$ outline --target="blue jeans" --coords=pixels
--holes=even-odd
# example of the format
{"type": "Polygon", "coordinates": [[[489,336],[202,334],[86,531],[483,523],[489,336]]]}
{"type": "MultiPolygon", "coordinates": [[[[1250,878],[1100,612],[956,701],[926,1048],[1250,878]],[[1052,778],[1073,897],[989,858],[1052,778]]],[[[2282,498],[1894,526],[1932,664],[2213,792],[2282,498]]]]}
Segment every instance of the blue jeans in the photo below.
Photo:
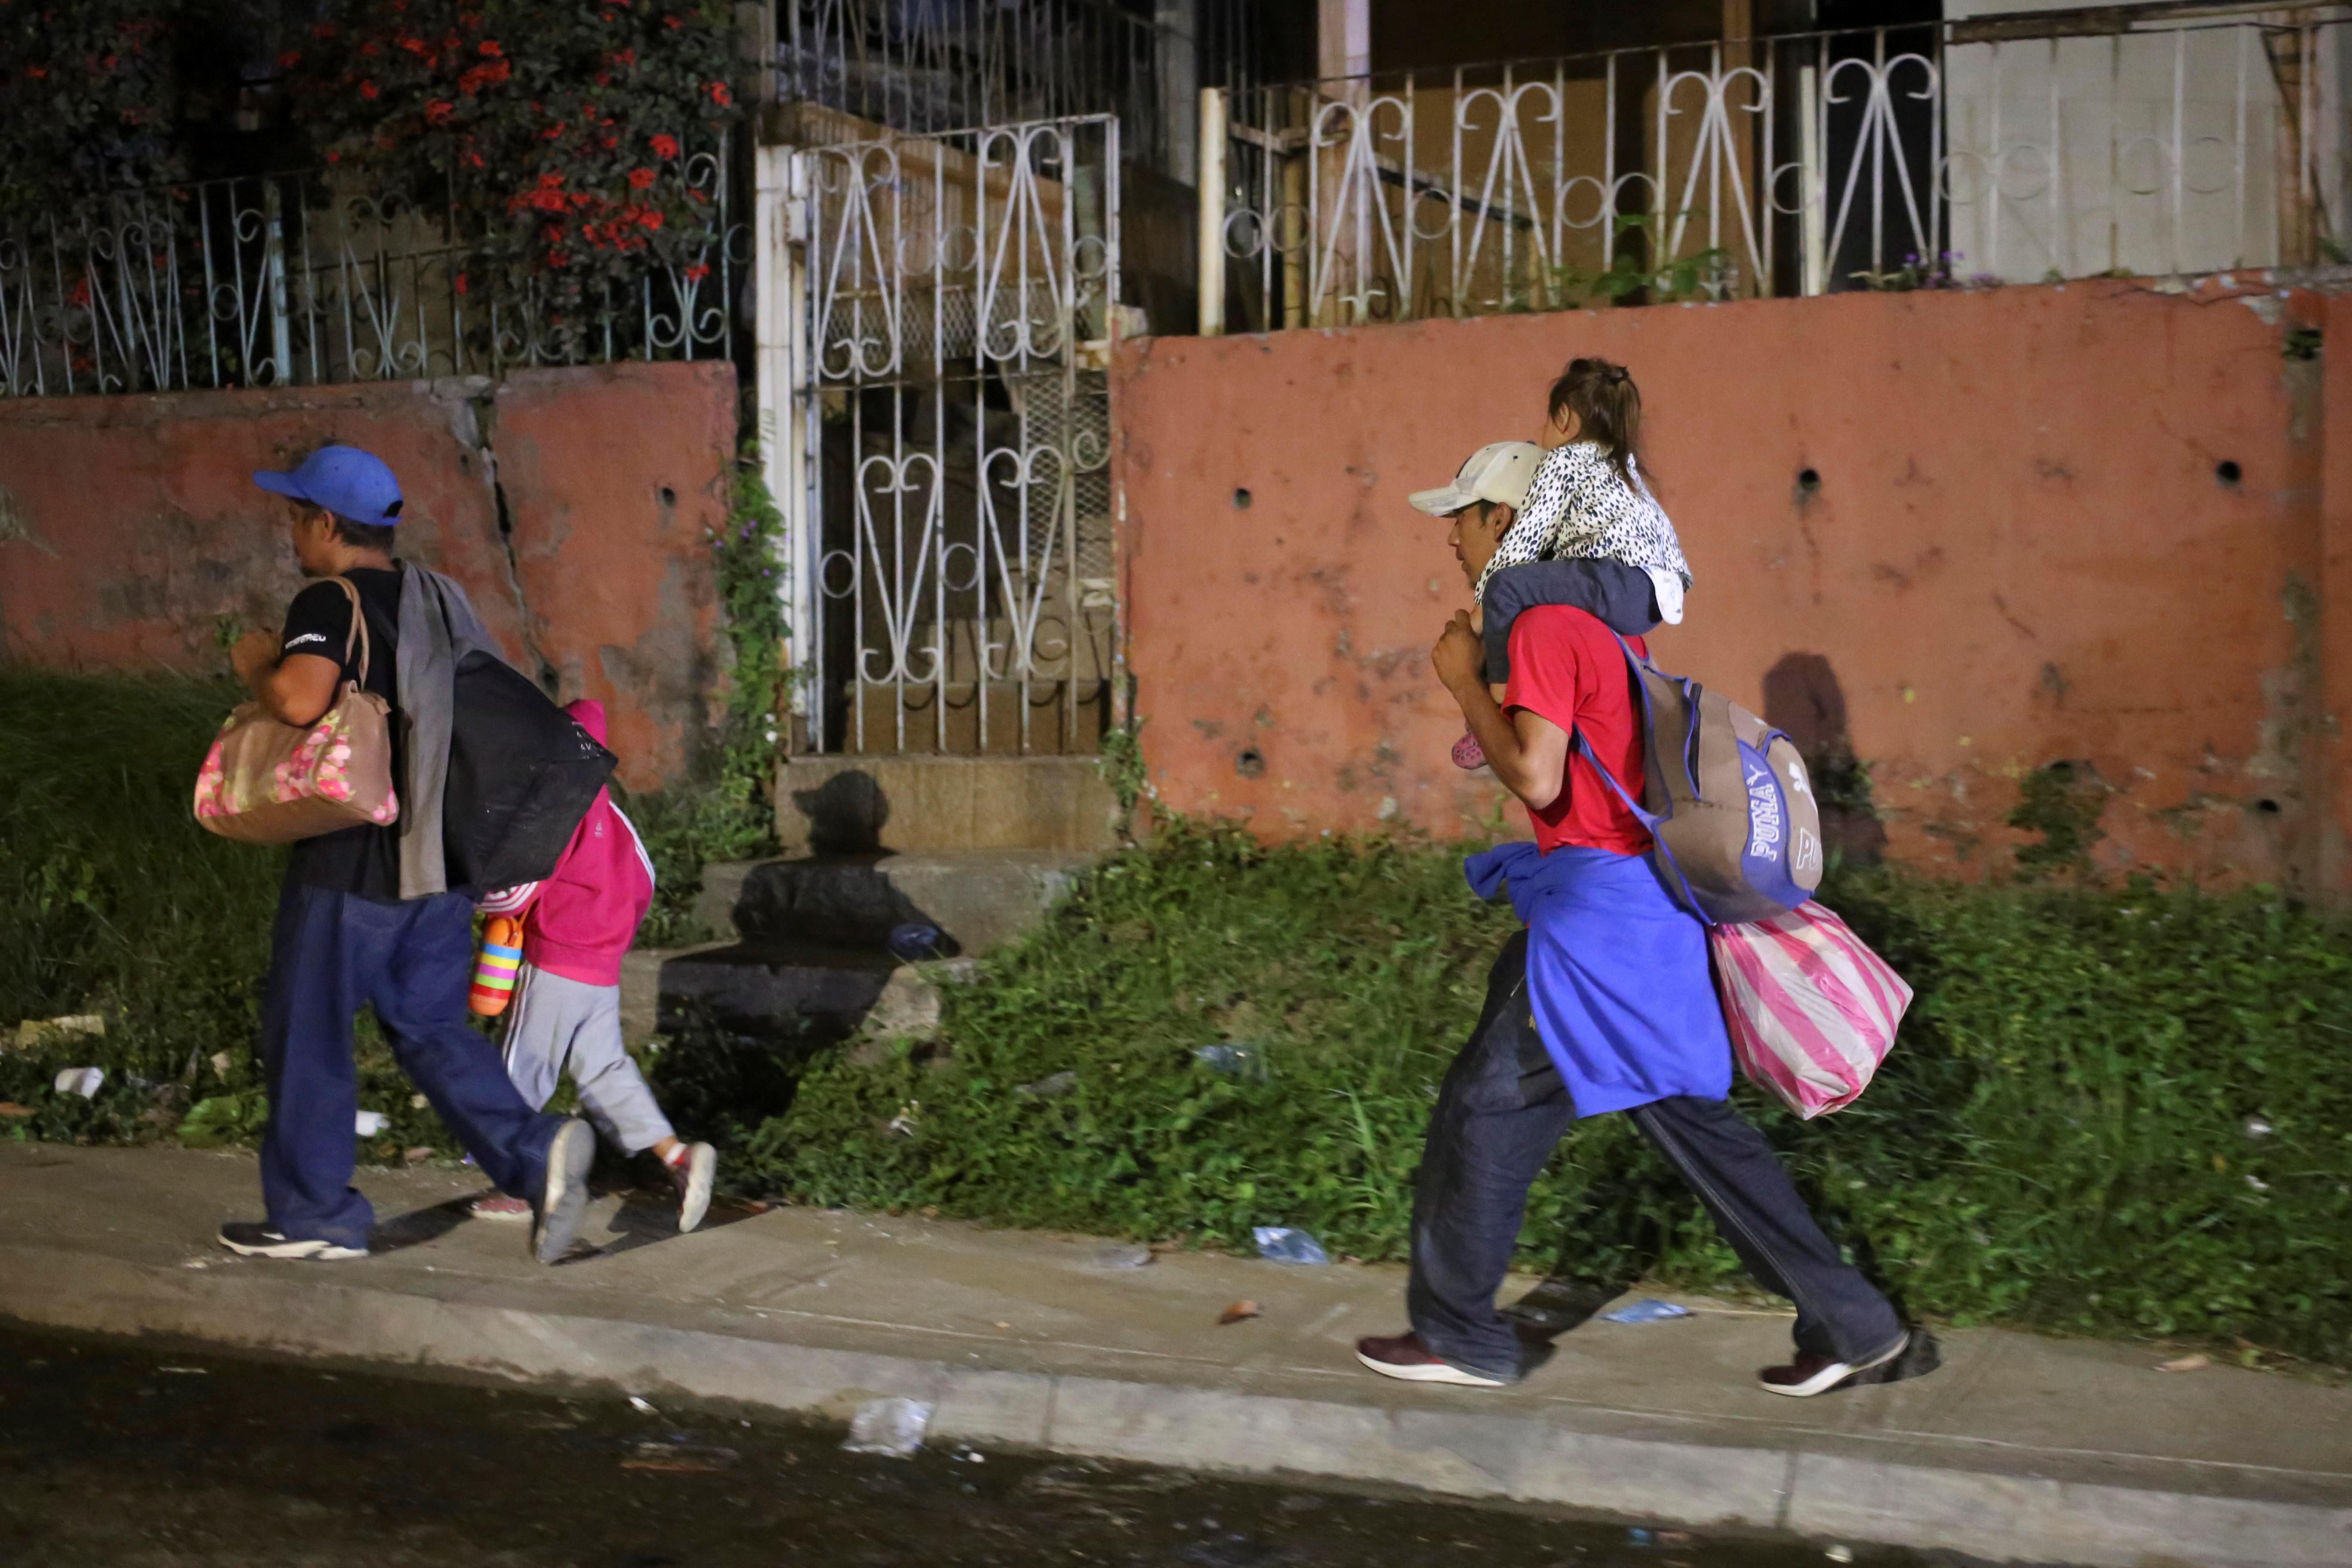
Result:
{"type": "MultiPolygon", "coordinates": [[[[1536,1027],[1524,978],[1528,935],[1521,931],[1507,943],[1490,973],[1486,1001],[1475,1032],[1447,1071],[1431,1120],[1416,1190],[1408,1303],[1412,1327],[1428,1351],[1462,1367],[1516,1381],[1525,1367],[1525,1352],[1510,1321],[1495,1305],[1519,1237],[1528,1193],[1576,1113],[1536,1027]]],[[[1796,1348],[1840,1361],[1858,1361],[1891,1347],[1905,1331],[1892,1306],[1824,1236],[1766,1140],[1725,1100],[1674,1095],[1624,1111],[1691,1186],[1727,1242],[1759,1285],[1796,1302],[1796,1348]]]]}
{"type": "Polygon", "coordinates": [[[259,1162],[269,1225],[288,1237],[365,1247],[374,1220],[371,1205],[353,1186],[358,1081],[352,1025],[360,1005],[371,1005],[401,1067],[494,1184],[511,1195],[534,1196],[543,1185],[547,1149],[562,1118],[539,1114],[511,1085],[495,1044],[470,1026],[467,1002],[473,953],[470,899],[457,892],[389,904],[289,879],[281,891],[262,1014],[261,1045],[270,1109],[259,1162]]]}

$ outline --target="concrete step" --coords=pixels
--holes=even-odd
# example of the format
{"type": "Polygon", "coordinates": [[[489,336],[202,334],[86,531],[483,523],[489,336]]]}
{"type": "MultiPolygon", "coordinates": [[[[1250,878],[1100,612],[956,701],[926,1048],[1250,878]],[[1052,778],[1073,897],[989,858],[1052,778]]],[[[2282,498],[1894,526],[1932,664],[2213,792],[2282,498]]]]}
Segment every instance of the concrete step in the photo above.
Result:
{"type": "Polygon", "coordinates": [[[1015,848],[1107,853],[1118,847],[1118,810],[1116,794],[1101,776],[1096,758],[1085,756],[861,755],[796,756],[778,768],[775,795],[778,842],[790,853],[889,850],[908,851],[1015,848]]]}
{"type": "Polygon", "coordinates": [[[1076,876],[1096,857],[1078,850],[997,848],[897,853],[837,854],[707,866],[695,913],[709,928],[749,941],[808,941],[880,950],[893,927],[911,921],[929,922],[947,933],[950,953],[980,954],[997,949],[1033,928],[1049,908],[1069,891],[1076,876]]]}
{"type": "Polygon", "coordinates": [[[624,973],[624,1026],[633,1045],[657,1034],[676,1036],[705,1022],[739,1036],[813,1045],[833,1044],[862,1033],[872,1037],[929,1039],[937,1033],[940,1010],[939,985],[970,974],[969,963],[908,964],[883,952],[769,938],[631,953],[624,973]]]}

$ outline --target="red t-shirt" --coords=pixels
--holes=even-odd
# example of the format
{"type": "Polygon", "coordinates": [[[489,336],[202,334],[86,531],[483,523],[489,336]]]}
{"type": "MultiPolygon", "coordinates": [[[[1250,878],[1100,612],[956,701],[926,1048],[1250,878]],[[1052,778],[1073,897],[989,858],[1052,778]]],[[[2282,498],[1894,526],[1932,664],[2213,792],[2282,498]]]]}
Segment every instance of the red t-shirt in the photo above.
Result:
{"type": "MultiPolygon", "coordinates": [[[[1524,709],[1549,721],[1571,735],[1566,787],[1549,806],[1529,814],[1537,845],[1544,854],[1564,845],[1594,847],[1627,855],[1648,852],[1652,837],[1573,745],[1580,730],[1635,801],[1642,799],[1644,781],[1643,734],[1625,661],[1612,631],[1591,613],[1565,605],[1544,605],[1522,611],[1511,628],[1508,639],[1510,671],[1504,701],[1505,710],[1524,709]]],[[[1643,638],[1626,639],[1636,653],[1647,657],[1643,638]]]]}

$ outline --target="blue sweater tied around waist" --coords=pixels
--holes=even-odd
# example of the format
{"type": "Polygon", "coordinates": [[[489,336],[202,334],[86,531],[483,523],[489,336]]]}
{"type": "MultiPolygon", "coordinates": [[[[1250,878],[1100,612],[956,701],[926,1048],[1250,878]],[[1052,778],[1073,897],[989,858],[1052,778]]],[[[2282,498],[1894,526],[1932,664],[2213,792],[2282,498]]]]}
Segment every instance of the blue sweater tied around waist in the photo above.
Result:
{"type": "Polygon", "coordinates": [[[1538,1030],[1581,1118],[1677,1096],[1723,1100],[1729,1091],[1732,1063],[1728,1039],[1709,970],[1704,925],[1668,895],[1645,858],[1569,845],[1544,855],[1530,842],[1513,842],[1469,857],[1465,874],[1475,895],[1492,902],[1505,890],[1529,932],[1526,982],[1538,1030]]]}

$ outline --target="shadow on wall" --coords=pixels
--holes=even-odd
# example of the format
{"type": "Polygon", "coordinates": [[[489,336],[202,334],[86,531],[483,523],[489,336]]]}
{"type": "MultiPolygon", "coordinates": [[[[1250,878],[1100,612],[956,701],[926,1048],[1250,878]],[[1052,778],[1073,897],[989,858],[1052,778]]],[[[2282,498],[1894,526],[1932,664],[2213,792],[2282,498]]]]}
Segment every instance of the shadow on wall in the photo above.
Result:
{"type": "Polygon", "coordinates": [[[1827,658],[1819,654],[1789,653],[1763,677],[1765,721],[1787,734],[1803,757],[1814,785],[1825,848],[1830,856],[1855,863],[1876,864],[1883,858],[1888,838],[1872,799],[1868,765],[1855,756],[1849,733],[1846,699],[1827,658]]]}
{"type": "Polygon", "coordinates": [[[881,834],[890,816],[890,803],[878,780],[866,772],[852,771],[834,774],[817,788],[792,792],[793,805],[809,821],[809,847],[819,852],[872,852],[881,848],[881,834]]]}

